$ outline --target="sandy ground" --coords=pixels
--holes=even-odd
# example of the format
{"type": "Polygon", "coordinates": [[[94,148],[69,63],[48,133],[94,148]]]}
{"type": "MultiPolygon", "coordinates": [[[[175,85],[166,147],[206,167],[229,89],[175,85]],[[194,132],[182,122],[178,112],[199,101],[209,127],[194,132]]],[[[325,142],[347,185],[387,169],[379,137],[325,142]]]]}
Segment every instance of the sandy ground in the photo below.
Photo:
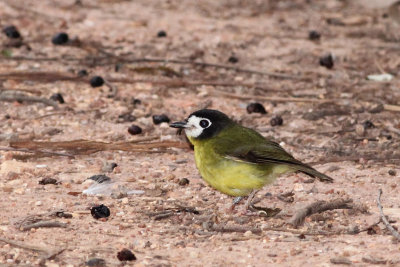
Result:
{"type": "Polygon", "coordinates": [[[0,102],[0,266],[84,266],[89,259],[102,258],[108,266],[121,265],[116,253],[126,247],[136,255],[137,260],[125,264],[139,266],[331,266],[339,264],[366,266],[375,265],[400,266],[400,245],[382,223],[377,224],[380,218],[376,202],[379,188],[383,190],[382,203],[392,225],[400,228],[400,151],[400,83],[397,78],[400,62],[398,55],[399,26],[385,8],[375,9],[346,1],[228,1],[71,1],[35,1],[34,5],[24,1],[8,0],[0,2],[1,26],[16,25],[24,41],[1,37],[0,90],[15,93],[47,99],[54,93],[62,93],[66,103],[54,106],[26,101],[0,102]],[[258,193],[258,206],[283,209],[273,218],[226,212],[233,199],[210,188],[202,181],[194,164],[193,151],[175,141],[186,142],[166,123],[153,125],[152,115],[165,114],[173,121],[182,119],[202,106],[219,109],[243,124],[277,141],[302,161],[309,162],[335,179],[334,184],[310,183],[308,176],[297,174],[284,176],[258,193]],[[163,141],[176,147],[124,151],[104,146],[97,152],[59,146],[49,147],[49,142],[78,140],[82,139],[116,144],[137,140],[144,144],[163,141]],[[303,225],[295,229],[288,224],[292,215],[310,203],[320,200],[330,201],[338,199],[353,199],[353,209],[337,209],[309,216],[303,225]],[[105,173],[113,183],[108,189],[113,195],[91,196],[81,193],[93,183],[86,178],[105,173]],[[92,88],[87,81],[95,75],[101,75],[119,92],[111,98],[108,86],[92,88]],[[106,219],[96,220],[90,214],[90,207],[101,204],[108,206],[112,215],[106,219]],[[58,221],[61,227],[24,229],[29,221],[58,221]],[[255,101],[263,103],[268,114],[247,114],[246,105],[255,101]],[[57,32],[67,32],[71,40],[67,45],[55,46],[50,41],[57,32]],[[366,76],[384,72],[394,75],[393,79],[383,82],[367,80],[366,76]],[[328,69],[319,65],[319,57],[332,53],[335,67],[328,69]],[[32,153],[32,141],[41,141],[44,150],[62,154],[32,153]],[[276,115],[283,116],[283,126],[270,127],[270,119],[276,115]],[[139,125],[144,131],[135,137],[128,133],[128,126],[139,125]],[[294,192],[294,202],[284,202],[278,194],[294,192]],[[320,32],[321,40],[310,41],[308,35],[311,29],[320,32]],[[58,184],[39,185],[42,178],[55,178],[58,184]],[[11,151],[17,142],[30,153],[11,151]],[[61,210],[73,217],[58,218],[54,213],[61,210]],[[120,118],[125,113],[137,117],[131,122],[120,118]],[[78,70],[86,69],[90,75],[77,78],[78,70]],[[190,62],[206,62],[225,66],[195,65],[190,62]],[[144,194],[124,194],[131,190],[143,190],[144,194]],[[156,37],[159,30],[165,30],[167,37],[156,37]],[[162,62],[162,58],[180,60],[175,63],[162,62]],[[113,170],[108,167],[112,162],[119,165],[113,170]],[[234,63],[227,60],[233,56],[239,61],[234,63]],[[183,185],[182,178],[187,178],[190,184],[183,185]],[[146,62],[142,58],[161,59],[146,62]],[[133,104],[133,99],[138,99],[142,102],[133,104]]]}

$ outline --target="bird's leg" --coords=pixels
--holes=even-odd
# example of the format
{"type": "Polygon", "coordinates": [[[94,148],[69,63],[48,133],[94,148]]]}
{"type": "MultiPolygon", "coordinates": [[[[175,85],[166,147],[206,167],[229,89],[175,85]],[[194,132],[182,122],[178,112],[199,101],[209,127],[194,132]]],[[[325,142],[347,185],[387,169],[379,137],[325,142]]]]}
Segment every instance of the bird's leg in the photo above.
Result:
{"type": "Polygon", "coordinates": [[[244,198],[240,196],[239,197],[235,197],[233,201],[233,205],[236,205],[244,198]]]}
{"type": "Polygon", "coordinates": [[[233,200],[232,204],[228,210],[228,211],[232,212],[237,204],[244,198],[240,196],[239,197],[235,197],[233,200]]]}
{"type": "Polygon", "coordinates": [[[252,191],[248,197],[247,201],[246,202],[244,207],[244,211],[250,210],[249,209],[250,205],[251,207],[252,201],[254,198],[256,194],[259,190],[252,190],[252,191]]]}

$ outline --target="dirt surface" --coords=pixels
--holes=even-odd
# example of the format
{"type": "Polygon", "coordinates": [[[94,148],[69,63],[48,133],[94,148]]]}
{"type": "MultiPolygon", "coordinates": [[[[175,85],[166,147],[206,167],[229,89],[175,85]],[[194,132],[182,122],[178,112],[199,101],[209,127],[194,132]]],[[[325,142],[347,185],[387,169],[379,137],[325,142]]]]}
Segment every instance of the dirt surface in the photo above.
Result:
{"type": "Polygon", "coordinates": [[[18,0],[0,1],[0,27],[15,25],[23,38],[11,39],[1,34],[0,87],[0,265],[84,266],[92,258],[103,258],[108,266],[121,265],[116,253],[127,247],[138,259],[126,264],[138,266],[331,266],[339,264],[366,266],[376,264],[400,266],[400,245],[381,221],[377,204],[378,189],[383,189],[382,204],[391,224],[400,228],[400,128],[399,35],[396,13],[384,8],[373,9],[351,1],[243,1],[237,0],[207,1],[58,1],[40,0],[32,4],[18,0]],[[265,136],[276,140],[296,157],[334,178],[333,185],[310,181],[309,177],[299,174],[283,176],[257,194],[257,206],[282,209],[275,217],[240,215],[240,205],[234,213],[227,211],[233,199],[215,191],[203,182],[195,166],[193,152],[167,123],[153,124],[152,115],[166,114],[172,121],[181,120],[193,111],[206,107],[219,109],[248,127],[255,128],[265,136]],[[289,224],[293,215],[311,202],[352,199],[351,209],[336,209],[308,216],[303,224],[296,228],[289,224]],[[97,183],[86,178],[103,173],[111,178],[111,184],[102,184],[103,195],[88,195],[81,192],[97,183]],[[108,218],[94,219],[89,208],[101,204],[108,206],[112,214],[108,218]],[[254,101],[262,103],[268,114],[248,114],[245,106],[254,101]],[[69,42],[62,45],[52,45],[51,38],[59,32],[68,32],[69,42]],[[91,87],[88,81],[95,75],[101,75],[109,86],[91,87]],[[334,68],[320,66],[320,58],[331,53],[334,68]],[[388,81],[367,80],[368,74],[391,74],[388,81]],[[142,134],[130,135],[127,129],[134,124],[142,128],[142,134]],[[54,93],[62,93],[65,104],[48,100],[54,93]],[[271,126],[270,121],[275,115],[283,118],[283,126],[271,126]],[[319,40],[309,40],[311,29],[322,34],[319,40]],[[54,178],[55,184],[41,184],[44,178],[54,178]],[[78,71],[86,69],[89,75],[78,76],[78,71]],[[35,228],[34,222],[52,226],[35,228]],[[293,191],[293,198],[279,195],[293,191]]]}

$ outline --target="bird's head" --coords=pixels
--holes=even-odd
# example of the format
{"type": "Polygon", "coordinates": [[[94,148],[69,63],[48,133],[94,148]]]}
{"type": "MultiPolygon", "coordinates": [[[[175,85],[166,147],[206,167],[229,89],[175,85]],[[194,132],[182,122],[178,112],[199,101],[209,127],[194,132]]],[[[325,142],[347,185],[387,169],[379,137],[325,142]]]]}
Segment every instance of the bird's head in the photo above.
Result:
{"type": "Polygon", "coordinates": [[[188,118],[184,121],[171,123],[169,127],[184,129],[187,137],[191,140],[201,140],[211,138],[217,135],[226,127],[233,123],[233,122],[228,116],[221,112],[216,110],[208,109],[202,109],[190,114],[188,118]]]}

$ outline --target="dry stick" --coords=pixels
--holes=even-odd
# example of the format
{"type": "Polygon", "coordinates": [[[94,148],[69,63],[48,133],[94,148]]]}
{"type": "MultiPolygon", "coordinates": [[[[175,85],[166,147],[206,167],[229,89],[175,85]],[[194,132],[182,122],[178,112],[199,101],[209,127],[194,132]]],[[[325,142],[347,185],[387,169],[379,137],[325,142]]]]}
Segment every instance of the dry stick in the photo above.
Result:
{"type": "Polygon", "coordinates": [[[7,239],[2,237],[0,237],[0,241],[11,245],[17,247],[25,249],[30,250],[47,254],[50,254],[50,252],[45,248],[31,245],[25,244],[21,242],[16,241],[7,239]]]}
{"type": "Polygon", "coordinates": [[[391,226],[383,212],[383,208],[381,204],[380,200],[382,193],[382,189],[379,189],[377,200],[377,205],[379,209],[381,218],[383,223],[384,223],[386,227],[396,239],[400,241],[400,236],[399,232],[398,232],[391,226]]]}
{"type": "Polygon", "coordinates": [[[319,201],[312,203],[301,209],[294,215],[292,217],[290,221],[290,225],[291,224],[295,227],[302,225],[306,217],[316,213],[318,213],[329,210],[342,209],[351,209],[354,207],[349,203],[352,203],[352,199],[336,199],[329,202],[323,201],[319,201]]]}
{"type": "Polygon", "coordinates": [[[129,142],[110,143],[104,142],[85,140],[77,140],[53,142],[48,142],[32,141],[28,140],[26,141],[18,141],[10,142],[10,146],[16,148],[23,148],[32,150],[43,149],[65,150],[77,154],[89,154],[94,153],[100,151],[109,151],[114,150],[142,152],[158,152],[151,149],[158,148],[186,148],[189,146],[185,143],[168,141],[160,142],[144,143],[134,144],[135,141],[129,142]]]}
{"type": "Polygon", "coordinates": [[[9,102],[18,101],[23,101],[37,103],[42,103],[49,106],[53,106],[54,108],[58,108],[57,102],[53,101],[49,99],[32,96],[21,94],[16,93],[14,94],[6,94],[2,93],[4,94],[0,94],[0,101],[5,101],[9,102]]]}
{"type": "Polygon", "coordinates": [[[184,60],[171,59],[153,58],[147,58],[125,59],[121,59],[122,61],[127,63],[142,62],[146,62],[153,63],[151,62],[169,64],[167,63],[176,64],[187,64],[200,66],[205,67],[210,67],[228,69],[239,72],[262,75],[278,78],[287,79],[304,79],[307,77],[279,73],[263,71],[260,71],[242,68],[227,65],[210,63],[206,62],[199,62],[184,60]]]}
{"type": "Polygon", "coordinates": [[[245,100],[252,99],[279,102],[304,102],[323,103],[335,101],[340,101],[337,99],[317,99],[307,98],[279,97],[268,97],[264,96],[248,95],[242,95],[230,93],[223,92],[218,90],[215,90],[212,94],[216,96],[222,96],[231,98],[242,99],[247,99],[245,100]]]}
{"type": "Polygon", "coordinates": [[[39,153],[53,155],[59,156],[63,156],[67,157],[74,158],[74,155],[67,153],[57,152],[53,151],[41,150],[31,150],[23,148],[2,147],[1,148],[0,146],[0,151],[12,151],[30,153],[39,153]]]}
{"type": "Polygon", "coordinates": [[[255,234],[259,234],[263,232],[262,231],[260,228],[249,227],[231,226],[218,224],[214,224],[208,229],[211,231],[227,233],[237,232],[244,233],[248,231],[250,231],[255,234]]]}
{"type": "Polygon", "coordinates": [[[343,230],[331,232],[319,230],[311,231],[306,231],[295,229],[286,228],[282,227],[263,227],[262,231],[269,231],[286,232],[299,235],[303,234],[304,235],[334,235],[343,234],[343,230]]]}
{"type": "Polygon", "coordinates": [[[387,129],[388,130],[397,134],[400,135],[400,129],[398,129],[392,126],[388,126],[386,127],[387,129]]]}
{"type": "Polygon", "coordinates": [[[385,110],[390,111],[395,111],[400,112],[400,106],[396,105],[385,104],[383,105],[385,110]]]}
{"type": "Polygon", "coordinates": [[[67,224],[55,221],[41,221],[25,225],[21,227],[22,232],[23,231],[26,231],[31,229],[40,228],[53,228],[57,227],[66,228],[67,226],[67,224]]]}

